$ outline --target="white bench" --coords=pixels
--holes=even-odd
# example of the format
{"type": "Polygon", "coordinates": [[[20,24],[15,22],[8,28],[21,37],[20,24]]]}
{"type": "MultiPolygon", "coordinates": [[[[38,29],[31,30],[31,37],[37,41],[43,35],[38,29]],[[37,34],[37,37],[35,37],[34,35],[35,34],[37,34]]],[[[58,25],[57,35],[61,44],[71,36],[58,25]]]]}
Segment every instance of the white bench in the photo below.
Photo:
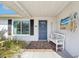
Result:
{"type": "Polygon", "coordinates": [[[57,52],[60,48],[60,50],[64,50],[64,45],[65,35],[58,33],[54,33],[52,38],[51,38],[47,41],[51,41],[56,44],[56,48],[55,46],[57,52]]]}

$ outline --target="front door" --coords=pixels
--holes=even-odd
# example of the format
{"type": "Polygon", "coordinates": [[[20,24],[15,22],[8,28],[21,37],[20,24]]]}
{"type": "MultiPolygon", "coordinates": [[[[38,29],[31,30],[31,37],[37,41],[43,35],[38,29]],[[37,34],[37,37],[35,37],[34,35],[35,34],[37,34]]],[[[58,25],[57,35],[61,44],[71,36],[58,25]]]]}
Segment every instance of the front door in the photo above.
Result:
{"type": "Polygon", "coordinates": [[[39,40],[47,40],[47,20],[40,20],[39,23],[39,40]]]}

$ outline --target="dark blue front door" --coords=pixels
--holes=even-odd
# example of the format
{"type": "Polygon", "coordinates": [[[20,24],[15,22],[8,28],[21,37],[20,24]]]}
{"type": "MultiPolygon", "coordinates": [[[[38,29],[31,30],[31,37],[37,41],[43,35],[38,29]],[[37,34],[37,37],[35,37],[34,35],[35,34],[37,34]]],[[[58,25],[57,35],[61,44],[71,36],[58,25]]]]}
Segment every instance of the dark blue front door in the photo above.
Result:
{"type": "Polygon", "coordinates": [[[47,21],[45,20],[40,20],[39,23],[39,40],[47,40],[47,21]]]}

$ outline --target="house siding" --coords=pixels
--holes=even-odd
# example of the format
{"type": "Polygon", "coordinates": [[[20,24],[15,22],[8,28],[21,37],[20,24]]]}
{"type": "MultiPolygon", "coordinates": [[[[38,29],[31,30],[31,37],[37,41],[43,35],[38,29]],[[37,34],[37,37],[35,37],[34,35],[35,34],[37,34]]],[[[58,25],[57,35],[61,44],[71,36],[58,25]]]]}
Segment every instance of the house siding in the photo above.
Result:
{"type": "Polygon", "coordinates": [[[66,38],[65,39],[65,49],[74,57],[75,57],[79,56],[79,46],[78,48],[79,42],[79,28],[78,23],[79,25],[79,19],[78,20],[77,26],[77,30],[74,32],[72,32],[68,30],[60,30],[60,20],[65,18],[71,15],[72,13],[77,12],[78,12],[78,18],[79,18],[79,6],[79,2],[73,2],[65,8],[57,17],[57,21],[55,23],[57,31],[59,31],[63,33],[64,33],[66,38]]]}
{"type": "MultiPolygon", "coordinates": [[[[19,40],[32,41],[38,41],[39,39],[38,40],[39,36],[39,29],[38,31],[39,27],[39,22],[38,24],[39,20],[47,20],[48,24],[47,22],[47,39],[49,39],[51,34],[51,24],[53,24],[53,18],[51,17],[34,17],[31,19],[34,19],[34,35],[29,35],[31,34],[27,35],[28,34],[24,35],[14,35],[13,32],[13,21],[16,20],[31,20],[29,19],[24,19],[26,18],[21,19],[17,18],[19,19],[12,19],[12,37],[14,37],[18,39],[19,40]]],[[[5,25],[6,23],[6,29],[8,30],[8,19],[1,19],[0,22],[1,22],[0,25],[3,25],[1,24],[5,25]]],[[[7,32],[6,36],[8,37],[8,32],[7,32]]]]}

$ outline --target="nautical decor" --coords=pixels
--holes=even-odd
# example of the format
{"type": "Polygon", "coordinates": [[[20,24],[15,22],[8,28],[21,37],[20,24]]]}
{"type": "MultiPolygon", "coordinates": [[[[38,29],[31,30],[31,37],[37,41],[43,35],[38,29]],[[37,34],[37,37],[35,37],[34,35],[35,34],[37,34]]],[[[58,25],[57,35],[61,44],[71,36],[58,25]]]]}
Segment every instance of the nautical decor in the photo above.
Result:
{"type": "Polygon", "coordinates": [[[60,24],[60,29],[63,29],[73,31],[73,32],[76,31],[77,26],[78,14],[76,11],[75,13],[74,13],[70,16],[63,19],[61,19],[60,24]]]}

